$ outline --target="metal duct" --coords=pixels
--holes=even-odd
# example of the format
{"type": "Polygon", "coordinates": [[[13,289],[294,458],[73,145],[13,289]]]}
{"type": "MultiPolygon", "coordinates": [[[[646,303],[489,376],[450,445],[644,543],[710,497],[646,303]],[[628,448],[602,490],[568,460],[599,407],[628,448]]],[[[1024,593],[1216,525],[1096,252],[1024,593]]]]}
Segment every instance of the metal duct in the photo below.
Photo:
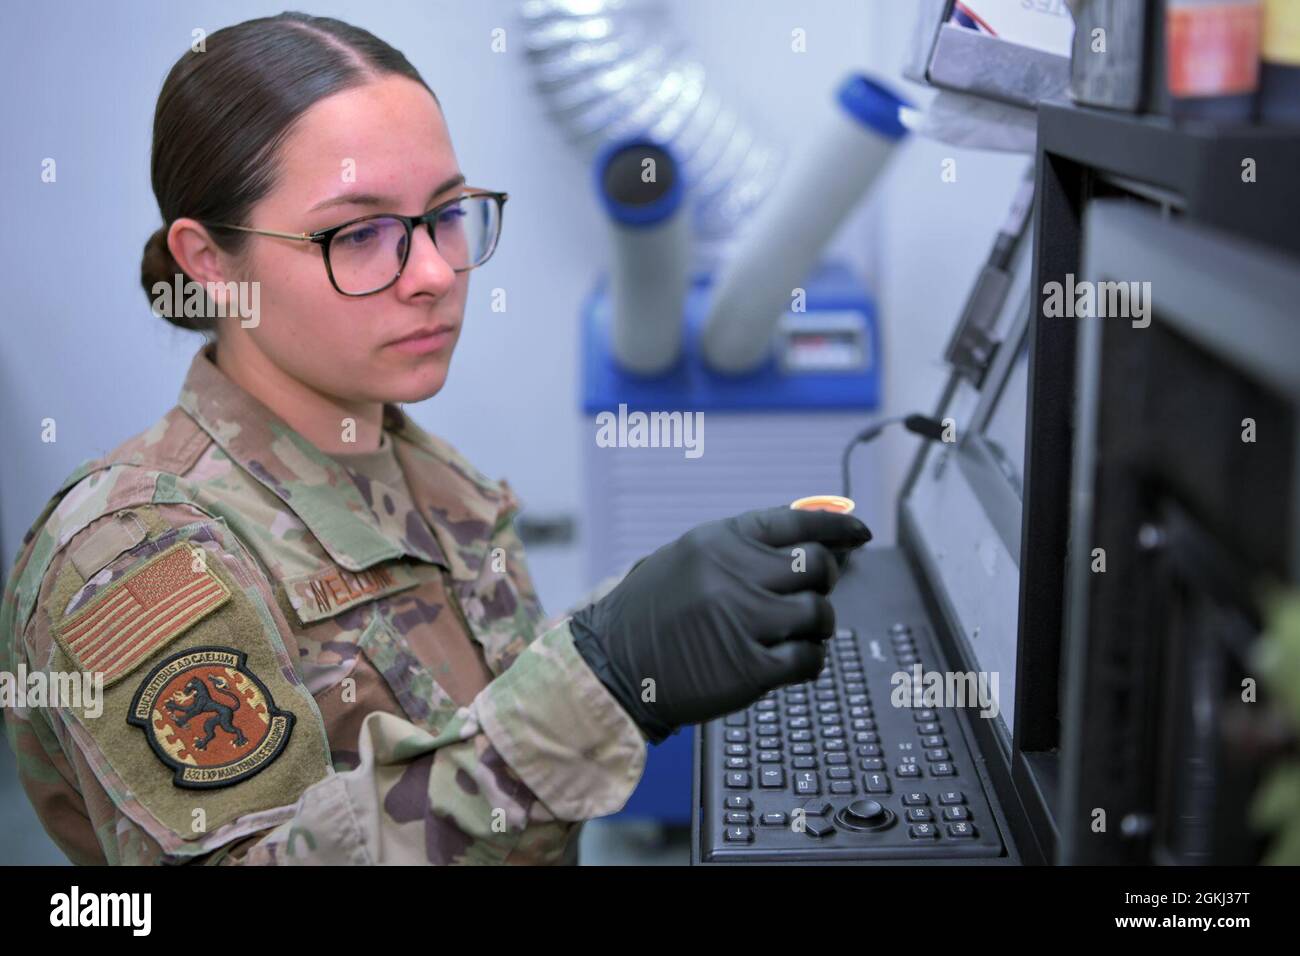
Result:
{"type": "Polygon", "coordinates": [[[640,136],[667,145],[683,164],[692,209],[697,267],[707,268],[717,263],[726,241],[738,230],[776,181],[783,158],[782,151],[759,142],[746,124],[708,84],[703,65],[691,56],[689,46],[674,29],[666,0],[523,0],[518,10],[525,27],[525,46],[536,84],[551,115],[589,159],[610,142],[640,136]]]}

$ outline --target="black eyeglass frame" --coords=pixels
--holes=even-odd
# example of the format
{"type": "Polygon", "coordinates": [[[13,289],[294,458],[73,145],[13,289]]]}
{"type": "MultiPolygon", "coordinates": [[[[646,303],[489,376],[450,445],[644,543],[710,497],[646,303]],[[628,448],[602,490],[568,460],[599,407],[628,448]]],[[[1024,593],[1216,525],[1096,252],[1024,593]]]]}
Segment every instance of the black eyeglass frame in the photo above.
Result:
{"type": "Polygon", "coordinates": [[[452,269],[457,273],[470,271],[485,264],[495,252],[503,227],[504,205],[509,196],[506,192],[483,190],[467,187],[468,191],[439,204],[421,215],[410,216],[394,213],[375,213],[357,217],[329,228],[310,233],[293,233],[258,229],[226,223],[204,223],[204,225],[299,241],[308,241],[320,245],[327,274],[333,288],[342,295],[350,297],[362,297],[379,293],[394,285],[404,270],[411,251],[413,231],[417,225],[424,225],[436,249],[437,244],[434,225],[435,218],[449,207],[466,199],[489,197],[497,202],[497,230],[491,246],[480,261],[471,266],[452,269]],[[329,246],[334,236],[342,230],[357,223],[380,218],[398,220],[404,224],[406,231],[406,243],[403,258],[394,276],[383,286],[361,293],[344,292],[338,285],[333,273],[329,255],[329,246]]]}

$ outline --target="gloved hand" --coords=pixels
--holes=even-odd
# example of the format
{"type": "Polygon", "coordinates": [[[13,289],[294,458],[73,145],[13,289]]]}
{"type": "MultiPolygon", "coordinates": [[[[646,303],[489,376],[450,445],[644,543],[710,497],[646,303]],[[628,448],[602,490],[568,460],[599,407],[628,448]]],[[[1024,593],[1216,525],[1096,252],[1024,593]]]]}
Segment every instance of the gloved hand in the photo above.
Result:
{"type": "Polygon", "coordinates": [[[745,707],[773,688],[815,678],[822,668],[826,652],[822,641],[834,634],[835,616],[827,597],[840,575],[836,557],[869,541],[872,534],[857,517],[827,512],[794,510],[787,507],[754,511],[699,526],[640,561],[608,595],[574,615],[570,624],[578,652],[652,742],[659,743],[680,726],[712,719],[745,707]],[[793,549],[803,549],[801,561],[793,549]]]}

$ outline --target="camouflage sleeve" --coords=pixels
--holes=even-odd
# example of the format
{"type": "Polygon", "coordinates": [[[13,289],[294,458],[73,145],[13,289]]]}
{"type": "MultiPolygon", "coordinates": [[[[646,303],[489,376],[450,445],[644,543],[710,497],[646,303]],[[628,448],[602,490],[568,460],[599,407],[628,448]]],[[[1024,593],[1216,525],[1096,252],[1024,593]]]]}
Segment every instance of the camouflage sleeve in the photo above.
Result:
{"type": "Polygon", "coordinates": [[[98,513],[101,505],[82,505],[74,498],[41,529],[24,553],[6,594],[0,630],[21,677],[22,698],[9,712],[6,727],[17,758],[20,780],[50,837],[77,863],[141,864],[203,860],[290,817],[292,803],[305,788],[332,773],[328,742],[314,701],[298,679],[284,639],[288,631],[263,572],[225,525],[187,505],[135,506],[98,513]]]}
{"type": "Polygon", "coordinates": [[[436,737],[399,717],[377,711],[365,718],[357,745],[361,763],[344,774],[332,770],[323,719],[292,665],[293,637],[263,571],[224,523],[180,504],[127,509],[99,517],[65,541],[58,530],[44,546],[53,556],[35,594],[5,597],[23,622],[15,658],[51,679],[101,670],[108,678],[97,701],[55,701],[15,708],[6,722],[19,757],[22,782],[48,831],[75,862],[334,863],[391,862],[469,863],[558,862],[566,857],[580,820],[619,809],[644,768],[644,739],[578,655],[564,622],[537,637],[436,737]],[[204,752],[166,720],[194,704],[188,674],[240,696],[253,723],[240,723],[249,756],[233,761],[204,752]],[[183,628],[132,630],[128,665],[103,668],[102,647],[88,651],[76,643],[83,635],[127,635],[116,623],[130,600],[173,599],[171,588],[190,588],[194,572],[219,599],[202,605],[183,628]],[[130,545],[92,573],[86,554],[104,556],[104,540],[130,545]],[[102,531],[118,522],[145,526],[140,536],[102,531]]]}
{"type": "Polygon", "coordinates": [[[358,746],[361,764],[307,789],[295,808],[294,818],[248,849],[239,862],[264,864],[459,863],[556,863],[564,859],[578,821],[614,812],[625,803],[645,767],[645,739],[576,652],[566,620],[539,637],[436,737],[393,715],[375,711],[364,720],[358,746]]]}
{"type": "Polygon", "coordinates": [[[360,765],[309,788],[295,809],[295,818],[249,849],[242,863],[552,863],[564,860],[583,820],[614,813],[624,805],[644,771],[647,739],[575,650],[567,616],[546,624],[511,517],[519,504],[504,482],[505,497],[480,578],[460,598],[497,677],[436,737],[390,714],[372,713],[364,720],[358,743],[360,765]]]}

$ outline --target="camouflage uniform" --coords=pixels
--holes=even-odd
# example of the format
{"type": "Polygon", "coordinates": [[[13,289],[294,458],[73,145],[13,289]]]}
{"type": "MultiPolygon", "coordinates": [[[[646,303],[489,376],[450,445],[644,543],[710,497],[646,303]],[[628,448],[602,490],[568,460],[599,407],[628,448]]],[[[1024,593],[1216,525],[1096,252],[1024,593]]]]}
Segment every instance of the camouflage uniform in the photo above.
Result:
{"type": "Polygon", "coordinates": [[[646,739],[575,651],[566,618],[546,624],[511,520],[519,505],[507,483],[489,480],[391,404],[384,407],[385,422],[418,512],[403,513],[383,487],[358,481],[219,371],[207,345],[194,357],[177,405],[154,426],[68,477],[27,535],[0,605],[0,671],[104,676],[102,714],[71,698],[52,706],[8,707],[5,721],[24,785],[45,827],[74,862],[372,863],[550,863],[572,860],[581,821],[621,809],[644,769],[646,739]]]}

